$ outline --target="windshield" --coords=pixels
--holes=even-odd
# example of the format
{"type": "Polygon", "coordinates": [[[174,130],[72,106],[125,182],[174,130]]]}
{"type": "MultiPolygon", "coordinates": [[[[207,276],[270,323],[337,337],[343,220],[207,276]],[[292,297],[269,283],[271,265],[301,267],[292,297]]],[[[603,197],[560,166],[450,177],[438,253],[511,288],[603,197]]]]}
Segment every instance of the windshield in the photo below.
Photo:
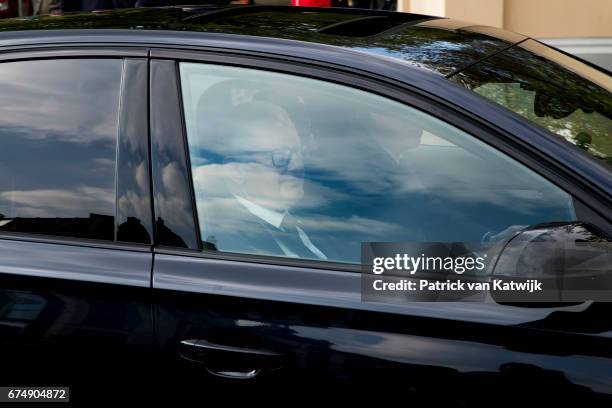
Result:
{"type": "Polygon", "coordinates": [[[590,66],[533,40],[527,40],[518,45],[491,57],[451,77],[454,81],[458,82],[483,96],[496,102],[549,130],[612,166],[612,79],[609,75],[590,66]]]}

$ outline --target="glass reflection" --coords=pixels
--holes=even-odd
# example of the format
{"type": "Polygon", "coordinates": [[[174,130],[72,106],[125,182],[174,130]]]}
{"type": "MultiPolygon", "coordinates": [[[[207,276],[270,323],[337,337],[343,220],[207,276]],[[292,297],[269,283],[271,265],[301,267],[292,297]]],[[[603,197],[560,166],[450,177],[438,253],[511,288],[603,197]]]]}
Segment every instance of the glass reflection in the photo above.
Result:
{"type": "Polygon", "coordinates": [[[150,199],[151,195],[150,186],[148,128],[148,106],[142,102],[147,100],[148,84],[148,65],[146,60],[135,60],[129,59],[124,62],[123,84],[131,84],[122,91],[121,98],[122,112],[119,125],[119,139],[117,157],[117,217],[116,239],[120,241],[137,243],[150,244],[153,231],[150,199]]]}
{"type": "Polygon", "coordinates": [[[384,13],[373,19],[371,12],[364,14],[359,9],[322,9],[317,11],[277,10],[254,7],[240,7],[232,8],[211,6],[206,8],[149,8],[102,10],[95,13],[68,13],[62,16],[38,16],[36,20],[7,19],[0,22],[0,31],[72,29],[86,26],[93,29],[127,29],[174,30],[200,32],[213,32],[307,41],[351,48],[401,59],[411,64],[415,64],[445,75],[450,74],[525,38],[517,34],[453,20],[399,13],[384,13]]]}
{"type": "Polygon", "coordinates": [[[597,158],[612,165],[612,78],[583,63],[529,39],[524,43],[494,56],[456,75],[452,79],[499,104],[542,126],[597,158]]]}
{"type": "Polygon", "coordinates": [[[411,108],[375,95],[320,81],[240,68],[208,66],[199,64],[181,64],[181,71],[187,130],[201,233],[205,248],[234,252],[360,263],[360,242],[442,242],[500,240],[520,227],[553,220],[571,220],[575,217],[569,196],[534,173],[463,132],[411,108]]]}
{"type": "Polygon", "coordinates": [[[118,101],[122,65],[120,60],[47,60],[4,63],[0,65],[0,144],[0,230],[113,240],[114,232],[115,192],[115,149],[117,133],[118,101]]]}
{"type": "Polygon", "coordinates": [[[150,114],[151,124],[152,178],[156,221],[155,225],[156,245],[171,246],[195,249],[200,247],[196,236],[194,210],[189,186],[190,180],[188,175],[187,158],[183,138],[183,127],[181,122],[167,118],[176,118],[181,116],[178,83],[167,79],[172,78],[176,79],[175,65],[174,61],[151,61],[151,99],[159,102],[152,105],[150,114]]]}

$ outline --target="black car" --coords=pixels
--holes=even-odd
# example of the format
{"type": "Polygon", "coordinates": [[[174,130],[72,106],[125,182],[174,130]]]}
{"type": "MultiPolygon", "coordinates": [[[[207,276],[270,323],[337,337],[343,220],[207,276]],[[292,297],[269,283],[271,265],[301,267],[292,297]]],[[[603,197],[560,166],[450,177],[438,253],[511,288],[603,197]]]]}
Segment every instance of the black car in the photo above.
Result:
{"type": "Polygon", "coordinates": [[[142,8],[0,21],[0,338],[1,386],[72,386],[72,400],[111,398],[121,389],[139,398],[160,396],[205,398],[219,384],[250,388],[364,382],[362,391],[387,390],[409,401],[483,406],[554,401],[610,406],[612,390],[612,307],[606,301],[510,303],[489,298],[476,302],[368,302],[361,299],[361,245],[365,242],[505,242],[520,231],[561,227],[568,234],[588,230],[597,242],[608,242],[612,232],[612,81],[610,74],[523,35],[431,16],[356,9],[314,9],[254,5],[142,8]]]}

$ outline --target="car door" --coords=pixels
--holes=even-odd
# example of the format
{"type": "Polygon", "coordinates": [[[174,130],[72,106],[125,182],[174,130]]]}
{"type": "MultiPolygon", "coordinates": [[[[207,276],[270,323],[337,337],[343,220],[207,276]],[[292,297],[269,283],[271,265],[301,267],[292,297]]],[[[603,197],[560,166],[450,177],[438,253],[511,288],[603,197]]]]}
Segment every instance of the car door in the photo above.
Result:
{"type": "Polygon", "coordinates": [[[355,76],[268,60],[154,50],[151,65],[151,138],[156,240],[153,282],[158,340],[179,381],[202,389],[207,380],[248,384],[312,384],[332,380],[353,380],[377,384],[400,381],[408,397],[424,401],[484,405],[501,392],[509,405],[528,398],[544,401],[558,398],[601,403],[612,390],[607,373],[611,366],[606,304],[589,303],[531,308],[499,304],[489,298],[476,302],[410,302],[391,304],[361,301],[360,261],[361,242],[478,242],[495,237],[500,240],[519,227],[554,221],[606,221],[586,210],[582,200],[530,169],[528,158],[452,112],[425,100],[355,76]]]}
{"type": "Polygon", "coordinates": [[[149,298],[152,258],[151,248],[152,230],[148,168],[147,109],[148,63],[142,50],[58,48],[41,51],[17,50],[0,55],[0,168],[0,349],[2,365],[2,384],[7,385],[72,386],[73,400],[81,400],[88,390],[113,383],[118,387],[129,376],[131,383],[140,378],[150,360],[154,342],[149,298]],[[117,373],[108,377],[109,368],[117,373]]]}

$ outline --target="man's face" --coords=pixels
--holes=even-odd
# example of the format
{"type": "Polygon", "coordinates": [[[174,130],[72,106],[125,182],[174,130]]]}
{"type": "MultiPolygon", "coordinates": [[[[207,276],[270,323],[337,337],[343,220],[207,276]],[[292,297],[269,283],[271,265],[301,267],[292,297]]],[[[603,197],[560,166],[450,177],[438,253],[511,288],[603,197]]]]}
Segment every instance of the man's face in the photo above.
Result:
{"type": "Polygon", "coordinates": [[[282,109],[274,105],[262,102],[248,103],[245,109],[251,110],[240,113],[236,119],[242,119],[242,124],[238,128],[238,135],[233,135],[232,150],[237,153],[226,165],[231,167],[232,192],[241,196],[256,204],[275,211],[286,211],[293,207],[303,196],[303,163],[300,137],[289,117],[282,109]]]}

